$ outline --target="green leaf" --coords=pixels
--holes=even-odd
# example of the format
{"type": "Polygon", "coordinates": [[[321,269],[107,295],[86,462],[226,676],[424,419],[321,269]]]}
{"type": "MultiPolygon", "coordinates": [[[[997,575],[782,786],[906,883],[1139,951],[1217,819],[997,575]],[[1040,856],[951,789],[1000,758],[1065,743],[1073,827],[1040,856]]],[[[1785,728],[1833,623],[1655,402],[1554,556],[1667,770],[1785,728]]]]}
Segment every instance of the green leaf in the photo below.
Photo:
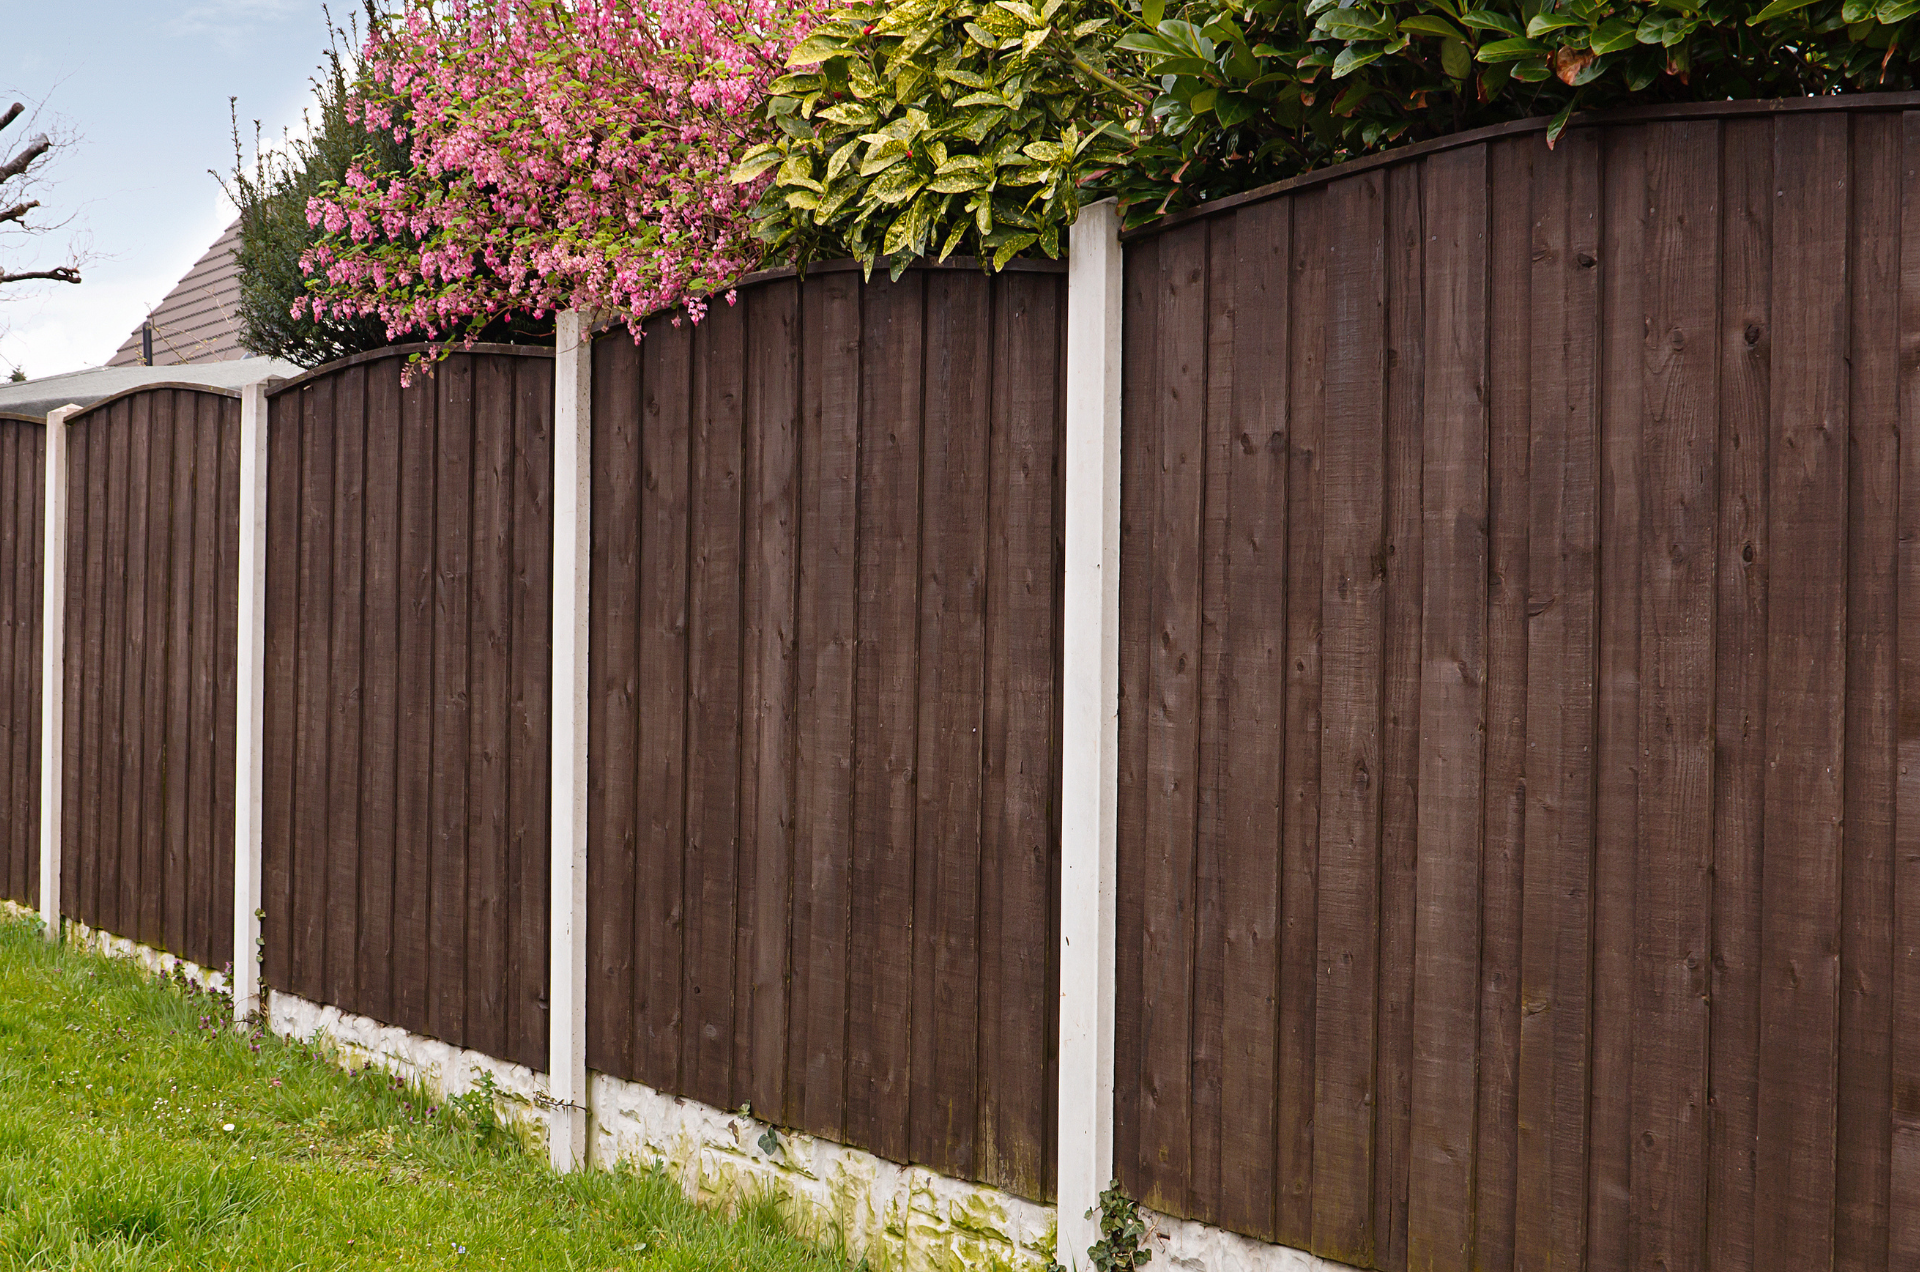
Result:
{"type": "Polygon", "coordinates": [[[1036,234],[1022,234],[1011,238],[1001,244],[995,252],[991,267],[996,271],[1003,269],[1007,262],[1014,258],[1017,254],[1039,241],[1036,234]]]}
{"type": "Polygon", "coordinates": [[[1551,121],[1547,131],[1546,140],[1549,150],[1553,149],[1558,140],[1566,128],[1578,99],[1577,93],[1571,97],[1565,105],[1551,121]]]}
{"type": "Polygon", "coordinates": [[[1188,109],[1195,115],[1203,114],[1211,110],[1218,94],[1216,89],[1209,88],[1193,95],[1187,102],[1188,109]]]}
{"type": "Polygon", "coordinates": [[[1417,15],[1403,20],[1398,24],[1401,32],[1431,35],[1463,42],[1468,38],[1461,29],[1445,19],[1434,15],[1417,15]]]}
{"type": "Polygon", "coordinates": [[[1122,37],[1114,46],[1118,49],[1141,52],[1166,57],[1175,56],[1176,50],[1154,34],[1142,32],[1132,32],[1122,37]]]}
{"type": "Polygon", "coordinates": [[[1393,24],[1375,18],[1364,10],[1342,7],[1321,14],[1316,28],[1337,40],[1385,40],[1393,34],[1393,24]]]}
{"type": "Polygon", "coordinates": [[[936,177],[928,184],[927,189],[939,194],[966,193],[986,188],[990,183],[990,179],[984,175],[976,173],[964,173],[936,177]]]}
{"type": "Polygon", "coordinates": [[[1480,30],[1499,31],[1514,37],[1524,36],[1524,31],[1518,22],[1509,15],[1489,10],[1476,9],[1461,12],[1461,20],[1464,25],[1480,30]]]}
{"type": "Polygon", "coordinates": [[[1447,40],[1441,44],[1441,57],[1443,69],[1449,77],[1455,80],[1465,80],[1472,72],[1472,52],[1465,43],[1455,40],[1447,40]]]}
{"type": "Polygon", "coordinates": [[[867,192],[868,198],[879,203],[888,204],[902,203],[909,199],[927,184],[927,180],[907,164],[892,167],[870,186],[867,192]]]}
{"type": "Polygon", "coordinates": [[[856,138],[848,141],[837,149],[829,160],[826,171],[826,180],[830,184],[843,175],[851,163],[861,142],[856,138]]]}
{"type": "Polygon", "coordinates": [[[1618,17],[1609,19],[1593,30],[1589,46],[1597,56],[1632,46],[1637,40],[1636,24],[1618,17]]]}
{"type": "Polygon", "coordinates": [[[1142,9],[1142,20],[1148,28],[1157,28],[1164,17],[1165,11],[1165,0],[1143,0],[1142,9]]]}
{"type": "Polygon", "coordinates": [[[1817,0],[1774,0],[1747,20],[1747,26],[1754,26],[1807,7],[1817,0]]]}
{"type": "Polygon", "coordinates": [[[1343,49],[1335,61],[1332,74],[1333,79],[1340,79],[1377,60],[1382,56],[1385,50],[1379,48],[1365,49],[1359,46],[1349,46],[1343,49]]]}
{"type": "Polygon", "coordinates": [[[838,38],[816,33],[803,40],[788,56],[787,65],[792,66],[816,65],[834,55],[845,51],[845,42],[838,38]]]}
{"type": "Polygon", "coordinates": [[[1904,21],[1920,10],[1920,0],[1882,0],[1874,15],[1882,25],[1893,25],[1904,21]]]}
{"type": "Polygon", "coordinates": [[[782,161],[783,157],[779,150],[771,143],[762,143],[749,149],[735,167],[729,178],[733,184],[742,184],[755,179],[782,161]]]}
{"type": "Polygon", "coordinates": [[[817,73],[795,73],[779,77],[769,84],[766,91],[773,95],[798,95],[818,91],[822,86],[823,76],[817,73]]]}
{"type": "Polygon", "coordinates": [[[1588,23],[1564,14],[1543,12],[1533,17],[1526,25],[1526,35],[1535,39],[1548,32],[1569,27],[1585,27],[1588,23]]]}
{"type": "Polygon", "coordinates": [[[1517,38],[1490,42],[1480,47],[1476,53],[1477,60],[1484,63],[1513,62],[1542,56],[1550,51],[1536,40],[1517,38]]]}
{"type": "Polygon", "coordinates": [[[878,122],[878,113],[863,103],[850,102],[834,105],[817,112],[819,118],[854,128],[867,128],[878,122]]]}
{"type": "Polygon", "coordinates": [[[947,260],[962,240],[968,227],[964,220],[955,222],[938,256],[939,261],[947,260]]]}

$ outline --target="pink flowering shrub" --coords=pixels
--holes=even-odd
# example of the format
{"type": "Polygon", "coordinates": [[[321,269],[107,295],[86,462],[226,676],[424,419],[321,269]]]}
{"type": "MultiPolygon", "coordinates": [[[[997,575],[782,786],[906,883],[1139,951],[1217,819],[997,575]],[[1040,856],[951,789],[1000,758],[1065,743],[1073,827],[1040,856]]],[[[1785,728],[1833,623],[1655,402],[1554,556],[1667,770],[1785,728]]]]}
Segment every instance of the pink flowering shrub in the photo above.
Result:
{"type": "Polygon", "coordinates": [[[343,181],[308,202],[308,221],[328,231],[300,260],[309,277],[305,313],[316,319],[378,317],[392,337],[473,338],[497,318],[590,307],[631,319],[681,306],[698,322],[708,298],[759,262],[748,216],[766,181],[738,187],[728,177],[742,151],[768,139],[771,128],[758,109],[793,45],[815,21],[819,0],[414,0],[370,34],[362,53],[362,81],[349,107],[370,127],[390,132],[409,149],[411,168],[397,175],[354,164],[343,181]]]}

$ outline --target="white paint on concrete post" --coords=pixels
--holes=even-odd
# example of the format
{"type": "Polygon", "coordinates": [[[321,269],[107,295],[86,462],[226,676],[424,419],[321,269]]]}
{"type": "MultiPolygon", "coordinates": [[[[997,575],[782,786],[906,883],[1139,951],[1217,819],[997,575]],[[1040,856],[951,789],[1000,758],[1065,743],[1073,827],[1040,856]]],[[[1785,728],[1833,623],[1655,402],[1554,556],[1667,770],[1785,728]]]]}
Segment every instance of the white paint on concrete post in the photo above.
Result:
{"type": "Polygon", "coordinates": [[[268,392],[280,380],[271,378],[241,388],[237,618],[236,735],[236,823],[233,910],[233,961],[231,982],[235,1023],[247,1022],[262,1006],[259,949],[261,909],[265,587],[268,477],[268,392]]]}
{"type": "Polygon", "coordinates": [[[565,310],[556,316],[554,439],[554,533],[552,633],[552,714],[550,1034],[549,1091],[553,1104],[549,1133],[550,1161],[556,1170],[571,1171],[585,1164],[587,1147],[586,992],[586,917],[589,585],[590,573],[590,436],[591,314],[565,310]]]}
{"type": "Polygon", "coordinates": [[[1097,1237],[1097,1224],[1086,1216],[1113,1175],[1114,1037],[1122,303],[1123,275],[1117,204],[1108,199],[1083,209],[1069,240],[1066,395],[1064,644],[1058,1169],[1058,1262],[1069,1268],[1088,1266],[1086,1252],[1097,1237]]]}
{"type": "Polygon", "coordinates": [[[64,637],[68,500],[67,419],[82,408],[68,404],[49,413],[45,427],[45,477],[42,556],[43,596],[42,610],[41,775],[39,807],[39,910],[48,939],[57,941],[61,934],[62,817],[64,712],[64,637]]]}

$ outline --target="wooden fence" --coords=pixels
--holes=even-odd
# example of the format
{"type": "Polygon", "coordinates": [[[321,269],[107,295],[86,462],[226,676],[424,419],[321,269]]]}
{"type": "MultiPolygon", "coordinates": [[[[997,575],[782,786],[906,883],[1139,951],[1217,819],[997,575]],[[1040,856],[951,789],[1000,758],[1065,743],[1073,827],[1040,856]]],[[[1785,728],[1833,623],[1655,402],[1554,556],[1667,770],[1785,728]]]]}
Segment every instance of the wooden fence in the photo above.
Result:
{"type": "Polygon", "coordinates": [[[267,981],[275,988],[538,1069],[546,1067],[546,1014],[553,381],[550,352],[517,347],[476,346],[401,384],[409,347],[350,357],[281,385],[270,397],[266,619],[263,883],[267,981]]]}
{"type": "Polygon", "coordinates": [[[68,418],[68,494],[62,838],[63,914],[218,970],[232,958],[235,622],[239,401],[232,392],[159,384],[114,396],[68,418]]]}
{"type": "MultiPolygon", "coordinates": [[[[1369,1268],[1905,1269],[1920,1258],[1920,465],[1920,224],[1920,98],[1672,107],[1581,123],[1549,153],[1533,122],[1425,144],[1245,196],[1130,236],[1125,259],[1115,1171],[1151,1207],[1369,1268]]],[[[605,334],[593,345],[587,1046],[594,1069],[1034,1198],[1052,1195],[1059,910],[1059,850],[1065,279],[1054,269],[915,268],[893,283],[830,267],[752,279],[703,323],[605,334]]],[[[401,350],[345,360],[276,389],[269,405],[264,883],[267,979],[278,989],[540,1069],[547,1064],[553,363],[537,350],[477,347],[403,387],[401,350]]],[[[71,420],[64,820],[67,913],[216,967],[230,955],[237,405],[228,395],[167,387],[114,398],[71,420]]],[[[40,446],[30,424],[0,422],[0,781],[9,784],[5,887],[30,896],[40,446]]]]}
{"type": "Polygon", "coordinates": [[[1550,153],[1536,130],[1456,139],[1328,173],[1134,239],[1127,249],[1118,1143],[1119,1178],[1150,1205],[1371,1268],[1900,1268],[1920,1266],[1920,619],[1920,474],[1914,344],[1920,325],[1920,116],[1846,102],[1801,112],[1723,104],[1572,129],[1550,153]]]}
{"type": "Polygon", "coordinates": [[[990,281],[970,264],[866,284],[846,268],[753,282],[696,328],[655,319],[638,346],[625,330],[601,337],[593,350],[593,568],[589,903],[589,1064],[724,1109],[750,1103],[757,1114],[848,1144],[1038,1198],[1050,1193],[1055,995],[1063,280],[1057,270],[1014,270],[990,281]]]}
{"type": "Polygon", "coordinates": [[[0,820],[0,897],[25,905],[37,904],[38,882],[40,685],[41,515],[44,486],[44,423],[38,419],[0,413],[0,820]]]}

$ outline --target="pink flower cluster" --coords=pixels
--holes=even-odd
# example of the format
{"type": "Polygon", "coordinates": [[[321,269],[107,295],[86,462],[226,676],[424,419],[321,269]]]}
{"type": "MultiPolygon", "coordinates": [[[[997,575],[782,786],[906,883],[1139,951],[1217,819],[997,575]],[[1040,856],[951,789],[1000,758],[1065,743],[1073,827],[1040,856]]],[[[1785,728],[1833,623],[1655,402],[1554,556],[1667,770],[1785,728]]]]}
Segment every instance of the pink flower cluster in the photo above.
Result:
{"type": "Polygon", "coordinates": [[[351,169],[342,185],[308,203],[308,220],[329,233],[301,258],[313,289],[303,306],[315,319],[378,316],[394,339],[414,333],[432,339],[478,330],[495,316],[591,307],[631,319],[681,305],[698,322],[709,296],[758,263],[747,214],[768,179],[737,186],[728,180],[739,153],[770,135],[757,109],[794,44],[818,18],[822,0],[418,0],[370,36],[361,54],[370,82],[349,106],[360,119],[410,145],[411,171],[398,175],[351,169]]]}

